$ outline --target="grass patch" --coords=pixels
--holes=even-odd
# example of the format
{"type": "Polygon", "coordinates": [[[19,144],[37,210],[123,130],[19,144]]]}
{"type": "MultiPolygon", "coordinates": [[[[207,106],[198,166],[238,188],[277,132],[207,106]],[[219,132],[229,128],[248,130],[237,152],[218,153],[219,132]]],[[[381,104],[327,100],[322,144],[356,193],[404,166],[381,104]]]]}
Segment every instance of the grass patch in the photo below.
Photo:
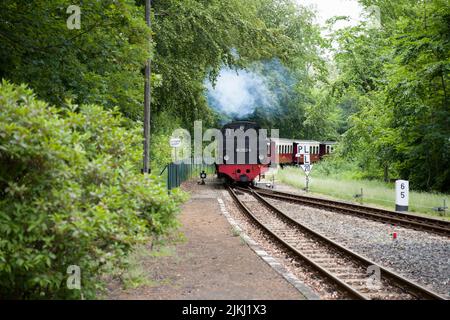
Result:
{"type": "Polygon", "coordinates": [[[112,273],[119,276],[124,289],[135,289],[142,286],[154,286],[170,284],[171,280],[170,279],[156,280],[152,279],[150,270],[146,269],[145,262],[146,260],[171,256],[176,255],[176,244],[185,242],[186,238],[182,232],[176,231],[163,238],[155,239],[151,245],[143,245],[135,246],[132,251],[128,256],[126,262],[128,267],[124,270],[116,270],[112,273]]]}
{"type": "Polygon", "coordinates": [[[149,286],[156,285],[155,281],[149,278],[148,273],[145,268],[142,262],[145,258],[150,256],[151,253],[148,247],[144,246],[136,246],[131,253],[127,258],[127,262],[128,268],[121,273],[120,277],[122,282],[125,289],[133,289],[137,288],[141,286],[149,286]]]}
{"type": "MultiPolygon", "coordinates": [[[[325,175],[322,171],[313,169],[310,179],[309,187],[311,193],[329,196],[338,199],[358,202],[354,197],[355,194],[360,194],[363,188],[363,203],[374,205],[393,210],[395,207],[395,186],[391,183],[385,183],[381,181],[373,180],[349,178],[342,175],[338,177],[331,175],[325,175]]],[[[435,207],[442,206],[445,198],[448,206],[449,195],[447,194],[420,192],[410,190],[409,209],[412,212],[422,213],[435,216],[443,216],[432,209],[435,207]]],[[[297,188],[302,189],[305,187],[305,177],[303,171],[298,168],[290,167],[283,170],[278,170],[275,175],[276,180],[297,188]]],[[[449,218],[448,210],[445,218],[449,218]]]]}
{"type": "Polygon", "coordinates": [[[164,257],[171,256],[175,254],[175,248],[172,246],[161,246],[163,247],[159,247],[149,253],[153,257],[164,257]]]}

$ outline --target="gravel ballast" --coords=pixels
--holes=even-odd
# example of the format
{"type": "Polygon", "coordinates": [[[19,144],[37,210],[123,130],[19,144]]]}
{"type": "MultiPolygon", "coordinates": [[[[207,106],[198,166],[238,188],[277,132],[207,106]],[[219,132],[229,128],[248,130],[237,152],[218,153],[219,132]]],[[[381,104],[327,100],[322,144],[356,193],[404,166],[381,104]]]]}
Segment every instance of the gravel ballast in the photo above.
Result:
{"type": "Polygon", "coordinates": [[[296,220],[316,231],[323,234],[350,249],[386,267],[391,269],[412,280],[440,294],[450,297],[450,240],[446,237],[435,235],[425,232],[398,227],[353,216],[300,205],[273,199],[265,198],[271,203],[296,220]],[[397,235],[397,239],[392,238],[394,231],[397,235]]]}

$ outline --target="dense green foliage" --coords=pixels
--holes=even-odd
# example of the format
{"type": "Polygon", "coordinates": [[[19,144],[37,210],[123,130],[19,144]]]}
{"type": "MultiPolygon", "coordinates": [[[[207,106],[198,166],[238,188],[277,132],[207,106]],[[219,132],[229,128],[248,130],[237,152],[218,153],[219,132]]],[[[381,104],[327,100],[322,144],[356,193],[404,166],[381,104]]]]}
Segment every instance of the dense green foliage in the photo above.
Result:
{"type": "Polygon", "coordinates": [[[184,196],[176,191],[169,195],[162,180],[154,176],[144,176],[139,173],[141,137],[139,127],[126,125],[127,121],[117,111],[105,111],[96,105],[70,106],[57,109],[35,99],[30,90],[3,82],[0,86],[0,218],[0,296],[4,298],[79,298],[80,291],[66,289],[66,270],[69,265],[80,265],[82,292],[85,297],[92,297],[100,286],[99,277],[113,266],[120,266],[128,251],[134,244],[147,242],[150,237],[163,233],[176,225],[175,215],[184,196]]]}
{"type": "Polygon", "coordinates": [[[84,1],[81,5],[81,29],[69,30],[65,24],[69,16],[66,12],[67,7],[73,3],[69,1],[59,0],[26,1],[4,0],[0,4],[0,78],[5,78],[17,83],[27,83],[39,97],[55,105],[62,105],[68,97],[77,103],[93,103],[110,107],[119,106],[124,114],[138,120],[142,114],[143,90],[141,70],[146,59],[150,54],[146,40],[150,33],[145,25],[141,8],[137,7],[132,0],[84,1]]]}
{"type": "Polygon", "coordinates": [[[216,125],[217,115],[207,106],[204,83],[206,78],[214,81],[221,66],[244,67],[256,61],[277,57],[285,62],[299,61],[302,72],[306,73],[306,64],[314,60],[320,60],[314,50],[320,37],[310,23],[310,14],[306,11],[298,13],[292,1],[256,0],[178,0],[152,1],[152,32],[144,24],[144,0],[90,1],[81,3],[81,30],[69,30],[66,26],[66,9],[72,2],[63,0],[31,2],[6,0],[0,3],[0,78],[6,78],[17,84],[27,83],[39,97],[55,105],[63,105],[68,98],[79,104],[99,104],[109,108],[118,106],[124,115],[135,120],[142,119],[143,91],[143,69],[146,57],[152,57],[152,125],[153,139],[158,148],[151,148],[156,170],[169,156],[167,148],[160,148],[173,129],[181,126],[191,130],[194,120],[203,120],[206,125],[216,125]],[[152,46],[148,45],[148,36],[152,36],[152,46]]]}
{"type": "Polygon", "coordinates": [[[167,1],[155,1],[154,8],[156,14],[154,28],[156,46],[155,51],[154,71],[162,75],[162,82],[160,87],[155,90],[155,112],[160,113],[171,113],[184,127],[191,128],[195,120],[202,119],[208,124],[214,124],[215,116],[206,103],[204,83],[206,77],[214,80],[222,65],[243,65],[250,61],[272,56],[274,51],[282,49],[282,43],[274,43],[276,38],[271,30],[267,28],[262,20],[258,18],[257,13],[261,0],[232,0],[228,1],[216,0],[191,0],[185,1],[169,0],[167,1]],[[233,52],[239,52],[238,60],[233,52]]]}
{"type": "Polygon", "coordinates": [[[393,2],[382,0],[362,0],[363,5],[376,5],[381,9],[382,29],[368,28],[365,24],[341,30],[334,36],[340,46],[335,56],[339,74],[333,85],[333,96],[344,117],[344,142],[341,155],[357,161],[367,176],[388,178],[390,172],[392,177],[409,179],[415,189],[430,189],[448,191],[450,186],[450,110],[447,84],[450,68],[450,5],[446,0],[414,1],[406,0],[393,2]]]}

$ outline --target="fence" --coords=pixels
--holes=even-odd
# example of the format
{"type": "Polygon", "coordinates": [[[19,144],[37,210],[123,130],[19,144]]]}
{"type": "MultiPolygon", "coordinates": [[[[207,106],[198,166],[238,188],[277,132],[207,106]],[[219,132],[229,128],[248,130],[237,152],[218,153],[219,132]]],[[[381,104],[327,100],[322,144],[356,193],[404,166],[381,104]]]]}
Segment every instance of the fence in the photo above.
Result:
{"type": "Polygon", "coordinates": [[[167,165],[163,170],[160,175],[166,175],[167,187],[169,191],[180,186],[183,182],[188,180],[194,177],[199,177],[201,172],[204,171],[209,175],[214,174],[215,172],[215,165],[198,164],[194,164],[191,160],[191,164],[181,163],[177,164],[172,162],[167,165]]]}

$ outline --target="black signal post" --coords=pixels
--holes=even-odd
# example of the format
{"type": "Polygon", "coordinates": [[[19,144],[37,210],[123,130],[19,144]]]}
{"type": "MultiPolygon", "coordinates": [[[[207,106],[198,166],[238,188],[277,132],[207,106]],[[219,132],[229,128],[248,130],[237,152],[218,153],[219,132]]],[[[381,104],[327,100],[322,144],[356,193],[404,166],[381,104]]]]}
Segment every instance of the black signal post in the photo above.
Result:
{"type": "MultiPolygon", "coordinates": [[[[151,173],[150,164],[150,130],[151,108],[151,60],[149,57],[146,62],[145,71],[145,78],[144,101],[144,143],[143,166],[143,173],[151,173]]],[[[148,27],[151,27],[151,0],[146,0],[145,7],[145,13],[146,23],[148,27]]],[[[149,38],[149,52],[150,50],[151,38],[149,38]]]]}

